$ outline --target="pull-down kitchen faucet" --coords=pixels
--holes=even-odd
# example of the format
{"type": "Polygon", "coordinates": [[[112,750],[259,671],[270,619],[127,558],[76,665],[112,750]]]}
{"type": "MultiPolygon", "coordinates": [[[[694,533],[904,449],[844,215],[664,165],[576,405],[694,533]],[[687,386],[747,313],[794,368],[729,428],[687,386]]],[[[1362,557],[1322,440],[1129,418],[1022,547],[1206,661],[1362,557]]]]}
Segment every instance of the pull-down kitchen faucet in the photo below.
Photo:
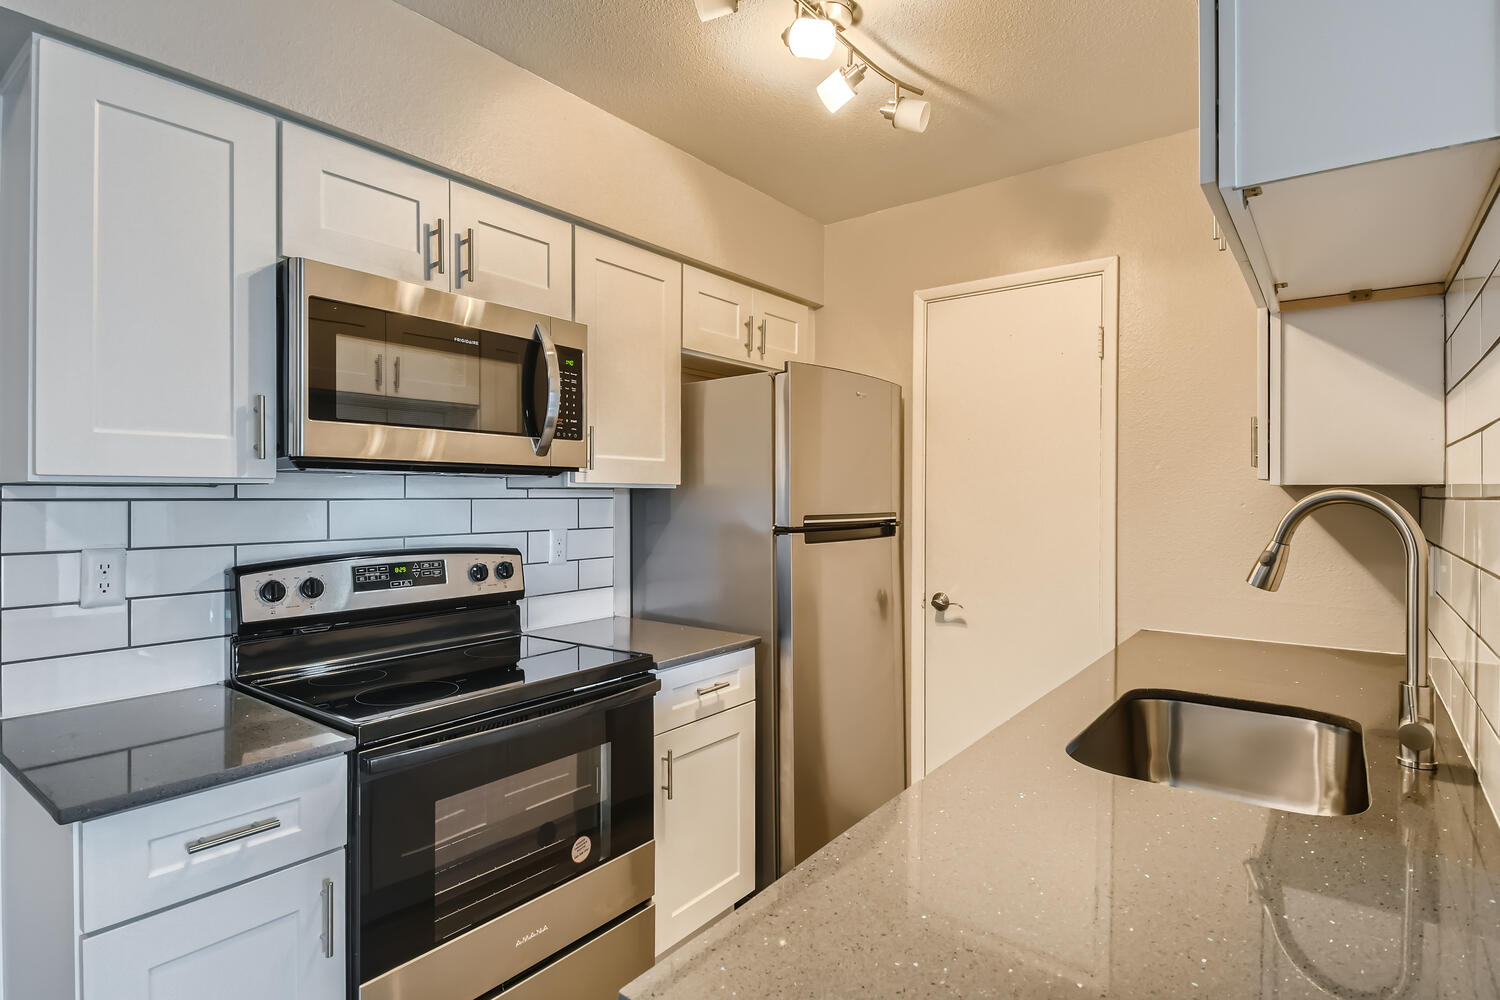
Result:
{"type": "Polygon", "coordinates": [[[1383,495],[1355,488],[1336,488],[1318,491],[1300,500],[1286,513],[1246,580],[1260,590],[1276,591],[1284,575],[1291,536],[1304,518],[1315,509],[1330,504],[1348,503],[1367,507],[1385,516],[1395,527],[1401,537],[1406,557],[1406,635],[1407,677],[1400,689],[1399,717],[1400,763],[1410,769],[1435,770],[1432,689],[1428,684],[1427,641],[1427,603],[1428,550],[1420,525],[1406,510],[1383,495]]]}

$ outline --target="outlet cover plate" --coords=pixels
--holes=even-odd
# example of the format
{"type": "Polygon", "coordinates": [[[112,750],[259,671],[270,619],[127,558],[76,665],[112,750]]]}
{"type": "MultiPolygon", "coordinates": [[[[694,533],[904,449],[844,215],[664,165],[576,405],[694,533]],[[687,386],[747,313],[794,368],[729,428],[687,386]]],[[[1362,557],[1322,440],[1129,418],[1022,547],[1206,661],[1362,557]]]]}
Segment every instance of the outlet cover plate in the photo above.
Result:
{"type": "Polygon", "coordinates": [[[117,606],[125,604],[125,570],[126,550],[122,548],[107,549],[84,549],[80,555],[80,576],[79,605],[83,608],[93,608],[117,606]]]}
{"type": "Polygon", "coordinates": [[[549,529],[549,564],[556,565],[564,564],[567,560],[567,551],[566,542],[567,534],[565,530],[549,529]]]}

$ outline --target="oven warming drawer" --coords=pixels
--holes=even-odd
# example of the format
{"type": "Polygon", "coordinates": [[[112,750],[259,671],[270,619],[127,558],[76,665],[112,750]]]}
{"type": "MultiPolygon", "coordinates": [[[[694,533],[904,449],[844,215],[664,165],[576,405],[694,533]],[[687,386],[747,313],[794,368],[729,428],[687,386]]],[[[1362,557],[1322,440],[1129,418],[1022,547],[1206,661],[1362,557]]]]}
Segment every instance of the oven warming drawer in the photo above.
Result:
{"type": "MultiPolygon", "coordinates": [[[[619,857],[469,931],[361,985],[360,1000],[474,1000],[595,931],[652,897],[654,889],[654,842],[648,842],[619,857]]],[[[641,937],[637,914],[558,963],[560,980],[547,977],[553,967],[542,969],[504,994],[525,997],[530,983],[570,982],[561,967],[620,962],[616,990],[649,966],[654,958],[654,931],[641,937]]]]}
{"type": "Polygon", "coordinates": [[[651,967],[654,961],[655,923],[655,905],[649,905],[598,936],[575,948],[532,975],[485,1000],[615,1000],[624,986],[651,967]]]}

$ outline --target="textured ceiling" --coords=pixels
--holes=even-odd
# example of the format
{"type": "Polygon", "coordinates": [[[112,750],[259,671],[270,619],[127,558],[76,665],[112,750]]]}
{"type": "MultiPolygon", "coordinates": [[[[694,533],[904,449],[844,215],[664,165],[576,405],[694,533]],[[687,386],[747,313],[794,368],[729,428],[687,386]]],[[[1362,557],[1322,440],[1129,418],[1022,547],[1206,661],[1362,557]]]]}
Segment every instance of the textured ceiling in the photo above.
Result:
{"type": "Polygon", "coordinates": [[[739,13],[700,24],[692,0],[399,0],[433,20],[825,223],[843,219],[1192,127],[1196,119],[1196,2],[1180,0],[864,0],[862,21],[848,33],[857,46],[895,75],[926,89],[933,104],[932,123],[924,136],[895,131],[876,110],[889,95],[888,84],[869,73],[856,99],[835,116],[825,111],[814,88],[837,64],[793,59],[779,39],[792,14],[790,0],[742,0],[739,13]]]}

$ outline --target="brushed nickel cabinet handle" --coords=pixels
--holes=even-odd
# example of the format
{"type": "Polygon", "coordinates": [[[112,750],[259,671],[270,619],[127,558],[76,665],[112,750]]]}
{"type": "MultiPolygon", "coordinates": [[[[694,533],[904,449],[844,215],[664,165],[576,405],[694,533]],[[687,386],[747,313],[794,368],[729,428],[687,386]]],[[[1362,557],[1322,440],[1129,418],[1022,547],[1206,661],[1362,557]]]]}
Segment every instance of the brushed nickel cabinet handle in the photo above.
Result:
{"type": "Polygon", "coordinates": [[[753,353],[754,347],[754,336],[753,323],[754,319],[753,314],[747,316],[744,323],[747,335],[746,344],[747,356],[753,353]]]}
{"type": "Polygon", "coordinates": [[[272,818],[248,824],[231,830],[190,841],[185,844],[186,852],[191,855],[279,828],[281,824],[280,818],[272,818]]]}
{"type": "Polygon", "coordinates": [[[438,274],[445,274],[445,260],[444,219],[438,218],[436,225],[436,240],[438,249],[436,266],[438,274]]]}
{"type": "Polygon", "coordinates": [[[766,352],[767,330],[767,320],[763,317],[759,324],[760,339],[759,352],[762,359],[765,357],[766,352]]]}
{"type": "MultiPolygon", "coordinates": [[[[472,284],[476,279],[474,256],[475,251],[474,240],[474,232],[473,228],[468,228],[464,237],[459,240],[460,247],[467,247],[467,255],[468,263],[466,269],[460,270],[459,274],[472,284]]],[[[462,257],[459,262],[462,263],[462,257]]]]}
{"type": "Polygon", "coordinates": [[[704,697],[731,686],[732,682],[728,680],[724,680],[704,687],[697,688],[696,693],[698,697],[704,697]]]}
{"type": "Polygon", "coordinates": [[[424,278],[431,278],[434,266],[437,274],[445,274],[444,222],[442,218],[437,218],[435,225],[425,226],[426,233],[423,246],[424,268],[424,278]],[[437,249],[435,262],[433,261],[430,252],[435,239],[437,249]]]}
{"type": "Polygon", "coordinates": [[[267,401],[265,394],[257,394],[254,400],[254,413],[256,429],[254,452],[256,459],[266,459],[268,450],[267,401]]]}
{"type": "Polygon", "coordinates": [[[374,359],[375,384],[375,388],[378,392],[382,389],[383,377],[382,364],[383,366],[383,355],[377,354],[374,359]]]}
{"type": "Polygon", "coordinates": [[[334,899],[334,882],[330,879],[323,879],[321,894],[322,912],[322,932],[321,939],[324,957],[331,959],[334,955],[334,940],[335,922],[334,899]]]}
{"type": "Polygon", "coordinates": [[[399,394],[400,388],[401,356],[397,355],[393,363],[393,378],[392,391],[399,394]]]}
{"type": "Polygon", "coordinates": [[[660,787],[666,794],[666,800],[671,801],[674,797],[674,782],[673,778],[674,758],[674,754],[670,748],[662,759],[666,766],[666,784],[660,787]]]}

